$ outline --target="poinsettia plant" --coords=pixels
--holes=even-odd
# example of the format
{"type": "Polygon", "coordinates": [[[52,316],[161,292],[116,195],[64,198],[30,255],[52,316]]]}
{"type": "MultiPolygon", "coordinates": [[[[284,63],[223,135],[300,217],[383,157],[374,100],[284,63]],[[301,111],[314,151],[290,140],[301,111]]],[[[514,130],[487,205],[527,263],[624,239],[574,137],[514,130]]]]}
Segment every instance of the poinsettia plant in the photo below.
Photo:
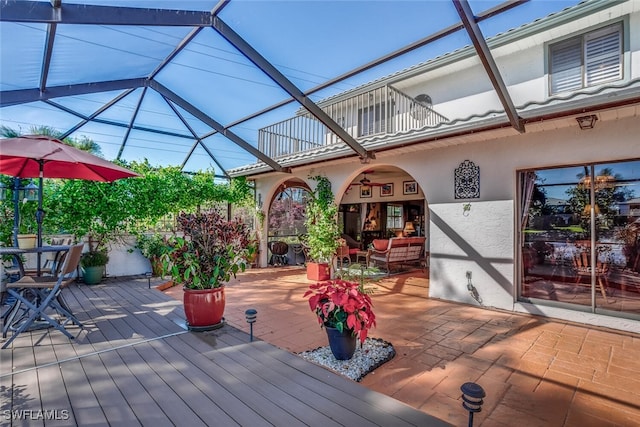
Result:
{"type": "Polygon", "coordinates": [[[364,342],[368,334],[368,330],[376,325],[375,315],[371,298],[365,291],[362,286],[355,282],[340,280],[320,282],[310,285],[303,297],[308,298],[311,310],[315,312],[321,326],[337,328],[340,332],[347,330],[364,342]]]}

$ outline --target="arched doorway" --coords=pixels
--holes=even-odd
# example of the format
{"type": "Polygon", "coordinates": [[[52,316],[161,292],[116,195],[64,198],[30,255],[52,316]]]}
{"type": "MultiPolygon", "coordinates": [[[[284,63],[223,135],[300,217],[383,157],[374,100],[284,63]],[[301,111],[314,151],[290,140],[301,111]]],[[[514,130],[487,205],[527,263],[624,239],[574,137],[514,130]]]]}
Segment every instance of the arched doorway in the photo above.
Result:
{"type": "MultiPolygon", "coordinates": [[[[421,187],[411,175],[402,169],[389,165],[377,165],[377,166],[361,170],[352,180],[345,190],[339,202],[339,220],[342,231],[348,242],[353,239],[359,246],[363,251],[370,247],[374,240],[381,240],[398,237],[428,237],[427,223],[428,224],[426,200],[421,187]]],[[[429,243],[425,243],[425,252],[420,261],[412,264],[419,266],[425,266],[429,243]]]]}
{"type": "Polygon", "coordinates": [[[267,219],[267,244],[268,254],[267,261],[269,265],[303,265],[305,261],[299,237],[307,232],[304,224],[306,203],[310,190],[306,183],[300,180],[290,180],[281,184],[275,192],[270,204],[267,219]]]}

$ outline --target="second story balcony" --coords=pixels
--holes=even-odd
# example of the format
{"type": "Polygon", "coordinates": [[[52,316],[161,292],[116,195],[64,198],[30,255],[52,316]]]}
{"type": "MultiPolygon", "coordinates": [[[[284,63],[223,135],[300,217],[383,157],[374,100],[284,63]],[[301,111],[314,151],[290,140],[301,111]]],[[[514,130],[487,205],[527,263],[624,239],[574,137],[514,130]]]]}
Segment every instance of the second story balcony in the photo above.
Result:
{"type": "MultiPolygon", "coordinates": [[[[434,126],[449,120],[432,109],[429,97],[425,95],[418,95],[415,99],[388,85],[359,94],[351,98],[320,106],[329,116],[359,142],[375,136],[389,135],[434,126]]],[[[259,130],[258,148],[269,157],[276,159],[342,142],[338,137],[329,130],[326,126],[305,110],[294,117],[263,128],[259,130]]]]}

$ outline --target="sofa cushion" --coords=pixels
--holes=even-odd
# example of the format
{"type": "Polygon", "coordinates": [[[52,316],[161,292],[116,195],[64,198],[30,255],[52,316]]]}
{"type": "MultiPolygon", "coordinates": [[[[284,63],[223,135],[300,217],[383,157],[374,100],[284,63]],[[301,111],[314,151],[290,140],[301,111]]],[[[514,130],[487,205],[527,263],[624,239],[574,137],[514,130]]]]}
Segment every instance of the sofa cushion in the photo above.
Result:
{"type": "Polygon", "coordinates": [[[373,245],[374,249],[379,251],[383,251],[387,250],[389,242],[389,240],[387,239],[374,239],[373,241],[373,245]]]}

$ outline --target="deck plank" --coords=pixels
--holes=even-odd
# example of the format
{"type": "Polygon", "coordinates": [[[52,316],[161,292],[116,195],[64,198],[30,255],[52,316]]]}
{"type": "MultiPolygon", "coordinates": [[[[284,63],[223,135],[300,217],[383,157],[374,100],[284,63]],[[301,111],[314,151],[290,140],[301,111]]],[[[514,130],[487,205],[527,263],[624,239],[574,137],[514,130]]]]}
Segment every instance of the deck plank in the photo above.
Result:
{"type": "Polygon", "coordinates": [[[176,336],[184,342],[181,346],[182,352],[190,346],[193,350],[187,350],[187,353],[193,360],[207,375],[214,379],[228,391],[227,400],[223,405],[235,405],[241,403],[251,408],[268,422],[276,426],[287,425],[299,425],[300,421],[267,397],[260,393],[250,384],[246,384],[227,370],[220,362],[217,358],[207,358],[206,353],[212,351],[217,351],[208,344],[190,335],[186,336],[176,336]]]}
{"type": "Polygon", "coordinates": [[[69,327],[78,338],[71,340],[55,330],[41,330],[23,334],[2,354],[3,362],[1,375],[2,396],[12,396],[8,409],[26,409],[69,410],[70,419],[51,423],[29,423],[29,425],[137,425],[159,427],[174,425],[277,426],[414,426],[443,425],[427,415],[262,341],[249,342],[248,334],[228,325],[209,334],[184,331],[184,314],[181,303],[137,280],[124,283],[108,283],[92,286],[74,284],[64,290],[67,302],[86,328],[69,327]]]}
{"type": "Polygon", "coordinates": [[[161,427],[173,425],[164,414],[162,408],[151,398],[143,385],[124,362],[120,355],[117,351],[106,351],[98,355],[108,374],[112,379],[115,386],[122,394],[134,418],[124,420],[125,425],[132,425],[136,421],[143,426],[161,427]]]}
{"type": "MultiPolygon", "coordinates": [[[[259,371],[271,370],[271,366],[266,366],[259,360],[245,358],[249,363],[243,363],[236,358],[239,354],[236,348],[227,347],[223,348],[233,353],[231,356],[229,353],[215,348],[201,353],[217,365],[236,381],[241,382],[266,399],[276,408],[280,409],[290,415],[293,419],[286,416],[276,422],[278,426],[285,422],[292,422],[305,424],[316,423],[326,426],[340,426],[324,413],[316,410],[316,403],[313,396],[309,394],[292,395],[283,390],[280,386],[276,386],[256,373],[254,367],[259,367],[259,371]]],[[[363,425],[361,418],[356,425],[363,425]]],[[[219,335],[225,335],[224,331],[219,335]]]]}
{"type": "MultiPolygon", "coordinates": [[[[256,341],[251,345],[257,348],[252,349],[239,343],[234,346],[235,351],[254,356],[260,354],[261,364],[275,371],[290,372],[292,367],[305,375],[292,375],[306,389],[311,390],[339,404],[374,423],[387,426],[400,425],[406,425],[407,421],[411,425],[447,426],[448,424],[408,406],[385,395],[370,390],[363,394],[360,384],[342,377],[290,353],[281,351],[272,345],[262,341],[256,341]],[[267,362],[264,358],[270,358],[281,363],[267,362]]],[[[221,339],[228,339],[227,335],[221,339]]],[[[235,353],[233,357],[239,357],[235,353]]]]}
{"type": "MultiPolygon", "coordinates": [[[[183,373],[186,378],[194,387],[189,393],[200,393],[211,397],[216,407],[220,407],[231,420],[229,425],[235,424],[249,426],[268,426],[272,425],[256,412],[247,401],[235,395],[221,384],[211,372],[213,369],[204,369],[203,364],[209,361],[197,354],[191,353],[191,347],[185,345],[185,340],[190,340],[194,338],[181,336],[161,344],[153,343],[159,353],[166,358],[171,358],[173,365],[183,373]],[[192,362],[197,368],[186,370],[182,367],[192,362]]],[[[190,394],[182,393],[181,398],[189,398],[190,394]]]]}
{"type": "Polygon", "coordinates": [[[103,411],[100,402],[92,391],[91,385],[79,360],[75,360],[60,364],[59,368],[63,377],[66,387],[66,392],[69,398],[75,419],[78,425],[108,426],[109,424],[103,411]]]}
{"type": "MultiPolygon", "coordinates": [[[[259,366],[254,372],[274,387],[289,395],[291,399],[299,399],[313,404],[313,415],[319,412],[341,425],[374,426],[379,425],[352,411],[353,408],[346,408],[338,402],[333,397],[338,390],[327,393],[331,398],[326,397],[310,388],[307,382],[291,374],[291,370],[281,362],[272,358],[268,360],[261,354],[259,363],[253,356],[264,351],[253,344],[247,345],[243,343],[236,343],[233,358],[245,366],[259,366]]],[[[309,421],[315,421],[314,417],[309,421]]]]}

